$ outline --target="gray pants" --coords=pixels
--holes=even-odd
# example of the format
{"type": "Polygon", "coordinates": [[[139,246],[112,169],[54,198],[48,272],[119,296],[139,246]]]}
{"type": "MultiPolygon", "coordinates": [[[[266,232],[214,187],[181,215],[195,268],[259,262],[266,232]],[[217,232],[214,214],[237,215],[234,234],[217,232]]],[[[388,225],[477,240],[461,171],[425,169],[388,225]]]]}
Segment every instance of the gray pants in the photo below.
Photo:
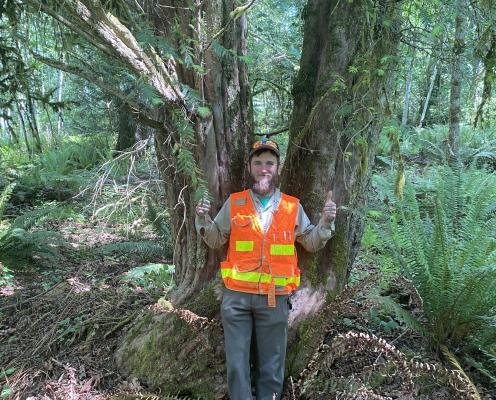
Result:
{"type": "Polygon", "coordinates": [[[250,373],[250,347],[253,330],[255,334],[257,358],[256,367],[256,400],[268,400],[279,399],[283,388],[289,307],[287,295],[276,295],[276,308],[269,308],[267,295],[260,295],[238,292],[225,289],[221,309],[222,322],[224,328],[227,377],[230,400],[252,400],[250,373]]]}

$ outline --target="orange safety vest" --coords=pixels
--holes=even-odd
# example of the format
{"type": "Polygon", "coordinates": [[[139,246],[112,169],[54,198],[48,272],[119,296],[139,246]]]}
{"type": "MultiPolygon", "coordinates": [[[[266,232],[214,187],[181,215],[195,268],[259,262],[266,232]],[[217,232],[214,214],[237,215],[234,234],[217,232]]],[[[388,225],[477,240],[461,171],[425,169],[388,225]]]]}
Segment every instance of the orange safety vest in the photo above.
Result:
{"type": "Polygon", "coordinates": [[[275,294],[289,294],[298,288],[300,282],[300,271],[297,265],[297,256],[294,244],[295,240],[295,228],[299,199],[281,193],[281,199],[277,209],[273,214],[269,228],[264,233],[248,190],[244,191],[231,194],[230,205],[231,228],[228,255],[226,261],[221,263],[221,273],[226,287],[232,290],[258,294],[267,294],[269,306],[275,307],[275,294]]]}

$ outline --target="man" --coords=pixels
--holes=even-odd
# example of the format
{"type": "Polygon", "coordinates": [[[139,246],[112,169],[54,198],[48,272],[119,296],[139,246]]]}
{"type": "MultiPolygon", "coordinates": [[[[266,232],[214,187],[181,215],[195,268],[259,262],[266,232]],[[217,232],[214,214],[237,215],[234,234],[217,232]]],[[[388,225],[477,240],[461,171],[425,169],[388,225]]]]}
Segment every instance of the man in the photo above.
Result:
{"type": "Polygon", "coordinates": [[[228,387],[231,400],[252,400],[250,372],[250,347],[253,331],[255,338],[257,355],[256,372],[256,400],[279,399],[282,391],[286,350],[289,307],[289,295],[299,286],[300,278],[294,242],[299,242],[307,251],[316,251],[323,247],[332,235],[332,227],[336,212],[336,205],[332,200],[332,192],[328,193],[321,218],[317,226],[312,225],[297,199],[280,192],[277,186],[281,154],[275,141],[263,139],[253,144],[249,156],[248,169],[251,181],[251,189],[232,194],[213,221],[209,215],[210,205],[207,201],[200,202],[196,208],[196,229],[210,248],[219,248],[229,240],[227,260],[221,263],[221,273],[225,286],[221,308],[221,316],[224,329],[228,387]]]}

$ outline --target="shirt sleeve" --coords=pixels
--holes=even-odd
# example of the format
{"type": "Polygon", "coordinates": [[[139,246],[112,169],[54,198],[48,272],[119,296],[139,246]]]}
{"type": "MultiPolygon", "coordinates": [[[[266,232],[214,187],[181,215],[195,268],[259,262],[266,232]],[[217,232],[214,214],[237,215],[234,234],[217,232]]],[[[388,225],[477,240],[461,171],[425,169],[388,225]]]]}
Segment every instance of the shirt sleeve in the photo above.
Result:
{"type": "Polygon", "coordinates": [[[195,220],[196,231],[203,239],[208,246],[214,249],[222,247],[227,242],[229,238],[231,228],[230,205],[230,197],[224,204],[213,221],[209,215],[201,216],[196,215],[195,220]]]}
{"type": "Polygon", "coordinates": [[[296,241],[302,245],[308,252],[315,252],[324,247],[327,242],[332,236],[334,232],[334,221],[328,225],[320,220],[316,226],[311,223],[302,206],[299,204],[296,223],[295,232],[296,241]]]}

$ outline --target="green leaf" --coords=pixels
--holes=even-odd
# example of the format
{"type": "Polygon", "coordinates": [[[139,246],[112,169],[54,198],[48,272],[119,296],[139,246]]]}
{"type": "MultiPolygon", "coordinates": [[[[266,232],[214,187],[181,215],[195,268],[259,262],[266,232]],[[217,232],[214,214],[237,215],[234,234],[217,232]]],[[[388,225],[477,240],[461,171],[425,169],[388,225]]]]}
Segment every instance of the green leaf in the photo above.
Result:
{"type": "Polygon", "coordinates": [[[357,66],[353,65],[349,67],[348,70],[350,73],[354,73],[353,74],[358,72],[359,70],[357,66]]]}
{"type": "Polygon", "coordinates": [[[12,389],[8,386],[3,386],[2,390],[0,394],[1,399],[2,398],[6,398],[10,397],[13,393],[12,389]]]}
{"type": "Polygon", "coordinates": [[[206,118],[210,116],[211,116],[211,112],[209,108],[207,107],[202,106],[198,107],[198,113],[202,118],[206,118]]]}

